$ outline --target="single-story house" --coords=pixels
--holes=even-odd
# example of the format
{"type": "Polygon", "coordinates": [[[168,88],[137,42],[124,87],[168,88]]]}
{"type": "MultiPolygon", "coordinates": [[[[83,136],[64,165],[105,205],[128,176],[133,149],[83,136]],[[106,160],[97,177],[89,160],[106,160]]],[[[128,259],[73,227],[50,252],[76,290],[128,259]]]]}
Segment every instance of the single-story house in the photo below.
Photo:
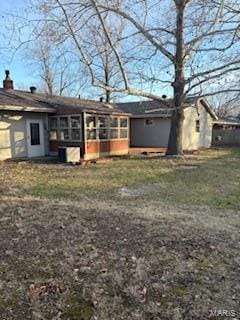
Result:
{"type": "Polygon", "coordinates": [[[44,94],[37,93],[35,87],[31,87],[29,92],[24,91],[14,90],[13,86],[13,82],[10,78],[9,71],[6,71],[6,77],[3,83],[3,87],[0,91],[0,160],[15,158],[35,157],[39,157],[47,155],[56,155],[58,151],[58,147],[79,147],[81,158],[85,160],[94,159],[104,156],[113,155],[121,155],[128,154],[129,148],[129,115],[125,112],[119,109],[116,105],[107,103],[59,96],[51,96],[44,94]]]}
{"type": "MultiPolygon", "coordinates": [[[[172,101],[168,99],[164,101],[143,101],[124,103],[119,103],[118,106],[123,112],[130,113],[130,147],[141,147],[158,148],[167,147],[169,138],[172,112],[172,101]]],[[[191,96],[186,99],[184,107],[183,140],[183,150],[195,150],[201,148],[208,148],[211,146],[212,138],[212,132],[213,120],[217,119],[216,115],[209,104],[206,99],[191,96]]]]}

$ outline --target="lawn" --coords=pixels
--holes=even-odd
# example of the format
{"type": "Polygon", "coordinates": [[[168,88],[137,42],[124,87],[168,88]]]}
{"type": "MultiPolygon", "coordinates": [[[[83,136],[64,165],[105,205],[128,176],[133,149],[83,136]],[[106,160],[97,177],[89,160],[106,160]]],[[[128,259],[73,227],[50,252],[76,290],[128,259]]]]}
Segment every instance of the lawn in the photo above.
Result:
{"type": "Polygon", "coordinates": [[[163,158],[127,158],[121,159],[115,158],[113,162],[102,164],[93,164],[88,166],[78,167],[52,164],[21,162],[4,165],[0,173],[0,188],[8,187],[17,189],[24,194],[53,199],[66,199],[78,201],[86,198],[100,200],[107,200],[125,202],[135,202],[137,197],[149,201],[155,201],[196,205],[206,205],[221,208],[240,208],[240,171],[239,167],[240,153],[239,149],[220,149],[201,152],[198,156],[187,156],[185,160],[167,160],[163,158]]]}
{"type": "Polygon", "coordinates": [[[240,240],[240,149],[221,149],[204,151],[180,160],[150,157],[116,158],[111,162],[81,166],[68,166],[51,162],[12,162],[0,164],[0,320],[146,320],[182,320],[225,319],[220,315],[224,310],[233,316],[227,319],[239,319],[239,282],[240,260],[239,252],[240,240]],[[220,317],[213,316],[217,311],[220,317]]]}

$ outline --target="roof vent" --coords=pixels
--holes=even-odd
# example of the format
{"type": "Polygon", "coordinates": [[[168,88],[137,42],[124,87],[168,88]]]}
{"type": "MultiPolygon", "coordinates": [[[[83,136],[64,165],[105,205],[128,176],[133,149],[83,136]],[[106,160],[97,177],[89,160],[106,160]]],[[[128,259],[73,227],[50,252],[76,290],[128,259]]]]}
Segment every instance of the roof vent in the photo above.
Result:
{"type": "Polygon", "coordinates": [[[36,93],[37,89],[35,86],[31,86],[30,88],[30,92],[33,94],[36,93]]]}
{"type": "Polygon", "coordinates": [[[5,72],[6,76],[5,80],[3,82],[3,88],[6,90],[12,90],[14,89],[13,82],[10,77],[10,73],[9,70],[6,70],[5,72]]]}

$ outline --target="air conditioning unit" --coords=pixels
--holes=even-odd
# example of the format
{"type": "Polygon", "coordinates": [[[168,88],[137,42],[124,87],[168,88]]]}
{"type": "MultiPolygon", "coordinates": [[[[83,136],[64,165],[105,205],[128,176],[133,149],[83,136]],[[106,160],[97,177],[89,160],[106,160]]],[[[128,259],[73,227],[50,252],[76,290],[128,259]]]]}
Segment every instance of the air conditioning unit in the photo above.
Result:
{"type": "Polygon", "coordinates": [[[77,147],[59,147],[58,150],[58,157],[60,161],[60,162],[71,163],[79,163],[80,161],[80,154],[81,148],[77,147]]]}

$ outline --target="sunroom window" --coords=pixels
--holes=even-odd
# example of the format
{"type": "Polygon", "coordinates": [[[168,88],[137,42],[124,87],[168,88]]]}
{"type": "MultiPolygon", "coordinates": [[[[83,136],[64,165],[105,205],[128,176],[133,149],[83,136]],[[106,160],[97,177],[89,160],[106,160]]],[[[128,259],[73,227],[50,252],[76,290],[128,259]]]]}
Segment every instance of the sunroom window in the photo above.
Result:
{"type": "Polygon", "coordinates": [[[109,118],[105,116],[99,116],[98,118],[99,134],[99,139],[102,140],[106,140],[108,139],[109,123],[109,118]]]}
{"type": "Polygon", "coordinates": [[[59,118],[60,120],[60,131],[59,129],[60,135],[60,140],[69,140],[69,130],[68,117],[61,117],[59,118]]]}
{"type": "Polygon", "coordinates": [[[87,140],[96,140],[97,136],[96,126],[97,120],[96,122],[96,117],[94,116],[87,115],[86,119],[87,133],[87,140]]]}
{"type": "Polygon", "coordinates": [[[112,117],[114,118],[110,118],[110,139],[118,139],[118,135],[119,131],[118,127],[119,125],[119,121],[117,120],[120,120],[116,117],[112,117]]]}
{"type": "Polygon", "coordinates": [[[100,139],[98,140],[120,139],[128,139],[128,118],[124,117],[118,117],[114,116],[112,117],[100,115],[98,116],[91,115],[87,115],[86,118],[86,134],[87,140],[93,140],[100,139]]]}
{"type": "Polygon", "coordinates": [[[128,119],[126,118],[120,118],[120,139],[127,139],[128,137],[128,119]]]}
{"type": "Polygon", "coordinates": [[[58,121],[57,117],[50,117],[49,120],[49,139],[52,140],[57,140],[58,136],[58,121]]]}
{"type": "Polygon", "coordinates": [[[71,138],[71,140],[79,140],[77,141],[81,140],[81,117],[79,116],[71,116],[70,119],[71,138]]]}

